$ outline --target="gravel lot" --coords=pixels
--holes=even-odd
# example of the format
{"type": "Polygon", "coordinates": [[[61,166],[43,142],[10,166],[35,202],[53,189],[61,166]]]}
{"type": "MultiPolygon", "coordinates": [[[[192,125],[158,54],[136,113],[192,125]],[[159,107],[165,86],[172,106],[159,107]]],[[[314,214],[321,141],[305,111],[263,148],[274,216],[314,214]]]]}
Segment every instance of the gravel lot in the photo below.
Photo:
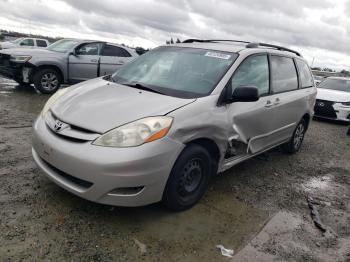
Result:
{"type": "Polygon", "coordinates": [[[322,121],[313,121],[300,153],[294,155],[287,155],[276,149],[239,165],[213,179],[203,200],[191,210],[179,213],[171,213],[158,204],[140,208],[121,208],[95,204],[79,198],[67,192],[45,178],[36,167],[31,156],[31,124],[49,96],[37,94],[34,89],[23,89],[4,79],[0,80],[0,261],[30,260],[61,261],[193,261],[228,261],[215,246],[219,243],[235,251],[234,261],[244,261],[243,257],[248,255],[251,261],[260,261],[264,258],[289,261],[350,261],[350,137],[346,135],[346,125],[322,121]],[[330,229],[323,234],[313,223],[305,196],[313,196],[322,221],[330,229]],[[297,219],[295,226],[290,226],[297,219]]]}

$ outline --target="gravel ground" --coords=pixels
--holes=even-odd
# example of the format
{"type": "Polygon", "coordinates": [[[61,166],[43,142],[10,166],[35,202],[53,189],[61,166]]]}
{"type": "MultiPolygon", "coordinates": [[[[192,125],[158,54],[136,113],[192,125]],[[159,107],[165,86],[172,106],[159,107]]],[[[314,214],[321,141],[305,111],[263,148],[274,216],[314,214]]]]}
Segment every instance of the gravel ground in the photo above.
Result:
{"type": "MultiPolygon", "coordinates": [[[[8,81],[0,78],[0,261],[36,260],[56,261],[197,261],[227,260],[215,246],[221,244],[239,253],[264,227],[275,214],[281,211],[285,211],[302,218],[303,223],[285,235],[293,239],[294,246],[283,245],[273,237],[259,248],[261,252],[275,256],[278,261],[330,261],[350,261],[350,205],[350,137],[346,135],[347,126],[337,123],[318,121],[313,121],[300,152],[295,155],[287,155],[276,149],[241,164],[214,178],[203,200],[191,210],[179,213],[173,213],[165,210],[158,204],[140,208],[122,208],[95,204],[79,198],[58,187],[43,176],[36,167],[31,156],[31,124],[49,96],[37,94],[33,89],[23,89],[8,81]],[[330,229],[328,234],[324,234],[314,226],[305,196],[313,196],[322,221],[330,229]]],[[[285,232],[281,230],[279,240],[285,232]]]]}

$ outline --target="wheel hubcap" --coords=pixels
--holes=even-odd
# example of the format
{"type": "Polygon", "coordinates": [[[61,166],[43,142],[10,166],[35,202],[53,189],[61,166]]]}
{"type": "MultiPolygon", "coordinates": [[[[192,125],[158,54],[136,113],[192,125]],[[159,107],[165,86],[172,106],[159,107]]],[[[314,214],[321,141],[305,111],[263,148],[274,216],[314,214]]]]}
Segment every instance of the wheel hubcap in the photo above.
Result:
{"type": "Polygon", "coordinates": [[[52,90],[56,89],[58,85],[58,81],[57,76],[53,73],[47,73],[43,75],[41,79],[41,85],[44,89],[48,90],[52,90]]]}
{"type": "Polygon", "coordinates": [[[193,159],[186,164],[181,175],[180,181],[179,182],[178,191],[181,196],[187,196],[196,191],[200,184],[202,177],[202,168],[201,161],[198,159],[193,159]]]}
{"type": "Polygon", "coordinates": [[[295,149],[299,149],[299,147],[300,147],[303,140],[304,136],[305,129],[303,124],[299,124],[295,132],[294,139],[294,145],[295,149]]]}

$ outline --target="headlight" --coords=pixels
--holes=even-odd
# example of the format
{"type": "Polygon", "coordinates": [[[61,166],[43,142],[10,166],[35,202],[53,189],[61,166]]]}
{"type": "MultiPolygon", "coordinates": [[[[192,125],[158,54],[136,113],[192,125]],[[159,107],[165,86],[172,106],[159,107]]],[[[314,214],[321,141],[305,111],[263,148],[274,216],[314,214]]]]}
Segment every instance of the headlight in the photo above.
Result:
{"type": "Polygon", "coordinates": [[[350,106],[350,102],[345,102],[341,103],[342,105],[346,106],[350,106]]]}
{"type": "Polygon", "coordinates": [[[109,147],[132,147],[141,145],[161,138],[165,136],[170,128],[173,120],[173,117],[163,116],[158,117],[149,117],[142,119],[136,121],[119,127],[112,130],[104,134],[98,138],[93,142],[93,146],[94,145],[109,147]]]}
{"type": "Polygon", "coordinates": [[[44,116],[50,109],[55,102],[66,92],[67,92],[68,88],[64,88],[59,90],[49,98],[44,107],[41,113],[44,116]]]}
{"type": "Polygon", "coordinates": [[[20,63],[24,63],[30,60],[33,57],[26,55],[11,55],[10,60],[10,61],[20,63]]]}

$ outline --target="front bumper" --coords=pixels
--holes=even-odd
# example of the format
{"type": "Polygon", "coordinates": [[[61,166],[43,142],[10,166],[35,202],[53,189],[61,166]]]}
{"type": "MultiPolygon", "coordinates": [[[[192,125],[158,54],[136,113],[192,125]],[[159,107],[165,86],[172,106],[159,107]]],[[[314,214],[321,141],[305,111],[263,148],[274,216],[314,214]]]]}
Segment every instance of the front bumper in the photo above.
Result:
{"type": "Polygon", "coordinates": [[[59,136],[51,131],[41,116],[39,116],[34,125],[33,134],[33,146],[32,151],[35,162],[47,177],[63,188],[74,194],[91,201],[106,204],[120,206],[140,206],[158,202],[162,199],[162,195],[169,175],[176,159],[184,147],[184,145],[167,138],[148,143],[138,147],[124,148],[112,148],[95,146],[91,144],[91,141],[83,142],[79,142],[59,136]],[[119,193],[126,188],[136,188],[137,190],[132,193],[119,193]]]}
{"type": "Polygon", "coordinates": [[[334,120],[342,121],[346,122],[350,122],[350,108],[349,106],[345,106],[341,103],[334,102],[330,101],[320,100],[316,100],[315,109],[315,115],[313,116],[317,117],[334,120]]]}
{"type": "Polygon", "coordinates": [[[19,63],[11,62],[10,59],[10,55],[0,54],[0,76],[18,81],[29,83],[31,80],[32,65],[28,63],[19,63]]]}

